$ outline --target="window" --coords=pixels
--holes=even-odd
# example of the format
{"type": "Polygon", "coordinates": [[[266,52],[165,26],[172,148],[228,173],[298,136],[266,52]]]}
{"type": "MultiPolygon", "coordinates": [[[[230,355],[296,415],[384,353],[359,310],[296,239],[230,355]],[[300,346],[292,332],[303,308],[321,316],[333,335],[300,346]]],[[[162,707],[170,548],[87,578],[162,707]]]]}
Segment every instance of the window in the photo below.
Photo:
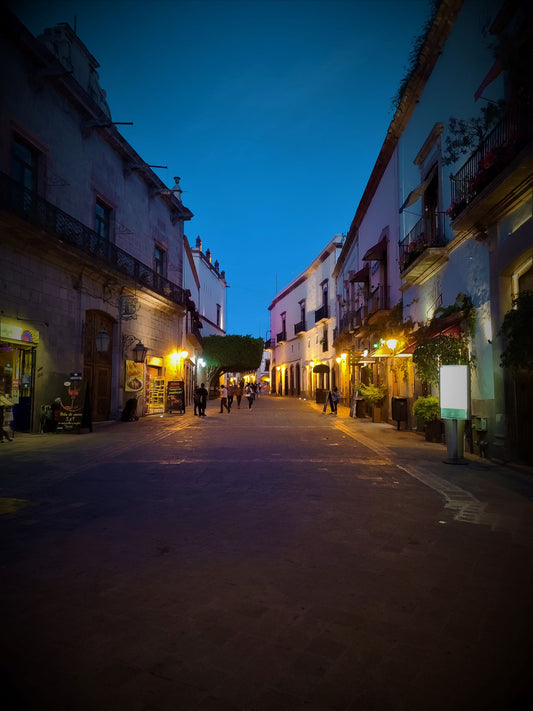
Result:
{"type": "Polygon", "coordinates": [[[323,307],[327,307],[328,303],[328,280],[324,280],[321,285],[322,289],[322,305],[323,307]]]}
{"type": "Polygon", "coordinates": [[[166,251],[158,246],[156,245],[154,249],[154,270],[157,275],[162,277],[166,277],[166,251]]]}
{"type": "Polygon", "coordinates": [[[216,323],[217,327],[221,328],[221,307],[218,303],[216,306],[216,323]]]}
{"type": "Polygon", "coordinates": [[[38,163],[38,152],[28,144],[18,137],[15,137],[13,143],[12,178],[26,189],[35,192],[37,191],[38,163]]]}
{"type": "Polygon", "coordinates": [[[112,212],[110,207],[97,198],[95,208],[95,231],[103,240],[108,241],[110,240],[111,228],[111,216],[112,212]]]}
{"type": "Polygon", "coordinates": [[[39,153],[29,144],[24,141],[19,137],[15,137],[12,146],[12,177],[17,185],[13,189],[13,201],[16,206],[26,214],[29,213],[34,204],[38,187],[39,153]]]}

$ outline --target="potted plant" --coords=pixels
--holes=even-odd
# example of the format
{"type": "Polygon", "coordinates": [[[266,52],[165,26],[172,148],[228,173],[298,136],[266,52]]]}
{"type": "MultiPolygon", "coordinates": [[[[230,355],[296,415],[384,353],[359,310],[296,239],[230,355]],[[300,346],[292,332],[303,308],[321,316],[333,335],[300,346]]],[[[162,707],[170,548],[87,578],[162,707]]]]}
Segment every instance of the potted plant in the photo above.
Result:
{"type": "Polygon", "coordinates": [[[426,441],[437,442],[441,442],[442,438],[442,422],[440,419],[440,404],[438,398],[431,396],[420,397],[413,403],[413,413],[417,421],[417,426],[419,425],[425,432],[425,437],[426,441]]]}
{"type": "Polygon", "coordinates": [[[381,421],[381,405],[386,394],[386,388],[372,384],[367,385],[361,384],[359,388],[359,392],[367,404],[372,407],[373,415],[373,421],[377,422],[381,421]]]}

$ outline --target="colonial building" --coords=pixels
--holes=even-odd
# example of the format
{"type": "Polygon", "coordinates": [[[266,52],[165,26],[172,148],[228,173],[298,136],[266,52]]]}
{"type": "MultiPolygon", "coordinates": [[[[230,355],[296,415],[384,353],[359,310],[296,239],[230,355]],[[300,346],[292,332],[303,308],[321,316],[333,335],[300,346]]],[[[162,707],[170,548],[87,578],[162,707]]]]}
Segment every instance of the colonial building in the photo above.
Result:
{"type": "Polygon", "coordinates": [[[39,431],[42,416],[53,402],[60,402],[66,413],[83,410],[85,419],[102,420],[118,417],[128,400],[137,400],[137,415],[164,410],[169,381],[192,381],[193,366],[188,335],[195,323],[193,301],[184,288],[184,224],[193,214],[182,203],[178,178],[169,190],[118,131],[98,79],[98,63],[69,25],[59,24],[36,39],[6,8],[1,11],[0,147],[0,392],[12,404],[15,429],[39,431]]]}
{"type": "Polygon", "coordinates": [[[272,355],[270,361],[271,374],[270,381],[271,393],[314,399],[317,390],[324,391],[336,385],[339,379],[333,346],[333,334],[335,326],[335,284],[331,276],[344,239],[343,235],[337,234],[314,261],[294,280],[277,294],[270,305],[271,337],[267,345],[272,355]]]}
{"type": "Polygon", "coordinates": [[[411,361],[421,341],[437,343],[437,337],[453,336],[465,346],[464,357],[471,365],[470,406],[471,446],[480,453],[507,458],[532,460],[527,433],[531,431],[531,372],[503,369],[500,359],[506,345],[501,334],[502,321],[520,294],[532,289],[533,240],[531,83],[529,71],[532,55],[532,19],[530,3],[509,1],[442,0],[417,47],[418,51],[399,93],[396,111],[336,266],[338,326],[335,343],[337,354],[349,352],[349,392],[356,392],[360,383],[371,382],[386,389],[382,413],[390,421],[392,396],[406,397],[408,426],[417,426],[411,415],[413,402],[419,395],[439,395],[439,382],[422,382],[411,361]]]}

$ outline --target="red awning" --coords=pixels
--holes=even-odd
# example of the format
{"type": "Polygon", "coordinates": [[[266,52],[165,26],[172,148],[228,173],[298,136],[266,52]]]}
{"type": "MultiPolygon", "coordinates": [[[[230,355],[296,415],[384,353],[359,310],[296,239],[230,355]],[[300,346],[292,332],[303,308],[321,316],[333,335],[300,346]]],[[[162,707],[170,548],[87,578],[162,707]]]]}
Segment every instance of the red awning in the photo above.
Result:
{"type": "Polygon", "coordinates": [[[494,63],[481,83],[474,95],[476,101],[481,97],[483,92],[485,88],[491,84],[499,75],[503,71],[503,67],[500,59],[497,58],[494,63]]]}
{"type": "Polygon", "coordinates": [[[350,276],[350,282],[368,282],[370,277],[370,271],[369,264],[366,262],[365,266],[358,271],[352,276],[350,276]]]}
{"type": "Polygon", "coordinates": [[[372,247],[368,250],[362,258],[362,261],[383,261],[386,255],[387,249],[387,235],[385,235],[372,247]]]}
{"type": "Polygon", "coordinates": [[[418,187],[411,191],[402,205],[399,211],[401,213],[404,209],[413,204],[419,199],[423,196],[426,190],[435,175],[437,168],[435,164],[429,172],[426,177],[421,183],[418,187]]]}

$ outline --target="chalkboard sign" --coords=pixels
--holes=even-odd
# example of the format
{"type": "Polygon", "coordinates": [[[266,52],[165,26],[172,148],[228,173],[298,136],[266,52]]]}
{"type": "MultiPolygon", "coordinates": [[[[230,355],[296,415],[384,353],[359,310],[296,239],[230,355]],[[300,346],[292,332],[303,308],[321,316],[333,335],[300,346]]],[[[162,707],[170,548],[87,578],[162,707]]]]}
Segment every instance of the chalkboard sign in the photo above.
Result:
{"type": "Polygon", "coordinates": [[[185,394],[184,381],[178,380],[173,381],[169,381],[167,385],[167,412],[179,411],[185,413],[185,394]]]}
{"type": "Polygon", "coordinates": [[[74,377],[64,382],[58,405],[57,432],[79,432],[83,426],[86,426],[86,413],[88,398],[87,383],[74,377]]]}

